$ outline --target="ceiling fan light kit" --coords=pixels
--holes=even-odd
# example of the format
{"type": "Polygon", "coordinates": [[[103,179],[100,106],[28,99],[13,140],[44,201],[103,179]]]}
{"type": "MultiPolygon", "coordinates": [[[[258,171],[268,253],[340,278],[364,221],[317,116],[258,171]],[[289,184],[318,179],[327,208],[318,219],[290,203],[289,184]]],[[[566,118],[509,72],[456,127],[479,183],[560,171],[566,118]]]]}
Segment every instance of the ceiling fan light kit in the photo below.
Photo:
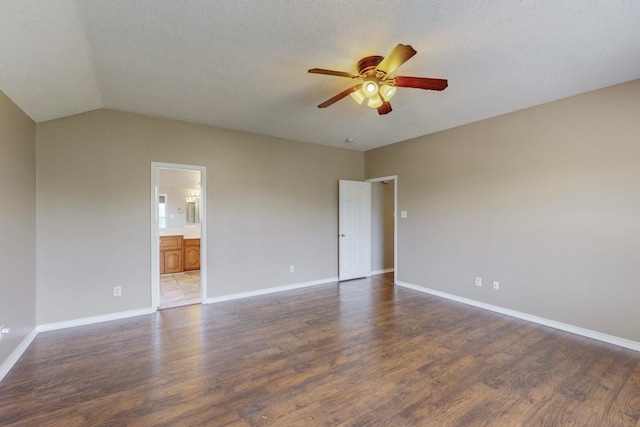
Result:
{"type": "Polygon", "coordinates": [[[397,87],[406,87],[442,91],[448,86],[448,81],[444,79],[400,76],[390,76],[392,72],[417,53],[410,45],[398,44],[387,57],[371,56],[362,58],[357,65],[359,75],[355,75],[347,72],[329,70],[316,68],[307,70],[311,73],[322,74],[361,80],[363,82],[347,89],[317,106],[321,108],[325,108],[349,95],[359,104],[363,104],[366,99],[368,107],[377,109],[380,115],[388,114],[392,109],[389,100],[394,96],[397,87]]]}

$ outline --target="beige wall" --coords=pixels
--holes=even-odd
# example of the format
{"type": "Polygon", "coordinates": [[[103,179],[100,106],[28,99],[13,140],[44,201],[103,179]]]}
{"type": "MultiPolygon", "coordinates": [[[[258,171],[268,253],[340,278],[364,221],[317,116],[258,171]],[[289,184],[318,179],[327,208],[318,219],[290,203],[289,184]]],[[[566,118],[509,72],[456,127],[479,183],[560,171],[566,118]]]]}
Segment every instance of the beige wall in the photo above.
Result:
{"type": "Polygon", "coordinates": [[[38,282],[38,323],[43,324],[141,308],[150,307],[150,169],[152,161],[207,166],[208,274],[208,296],[213,297],[337,277],[337,179],[363,180],[364,176],[364,153],[109,110],[96,111],[37,124],[38,254],[37,262],[38,282]],[[123,286],[123,297],[113,297],[113,286],[123,286]],[[290,264],[295,265],[295,273],[289,273],[290,264]]]}
{"type": "Polygon", "coordinates": [[[34,328],[36,323],[36,264],[36,198],[35,123],[16,106],[4,93],[0,92],[0,184],[0,223],[2,227],[0,242],[0,323],[12,330],[0,342],[0,365],[17,348],[20,343],[34,328]]]}
{"type": "Polygon", "coordinates": [[[640,181],[640,79],[628,83],[577,96],[370,151],[365,154],[366,178],[398,174],[398,210],[408,210],[408,218],[398,220],[398,279],[405,282],[640,342],[640,181]],[[483,277],[484,283],[481,288],[474,287],[475,276],[483,277]],[[501,289],[495,292],[489,283],[494,280],[500,281],[501,289]]]}

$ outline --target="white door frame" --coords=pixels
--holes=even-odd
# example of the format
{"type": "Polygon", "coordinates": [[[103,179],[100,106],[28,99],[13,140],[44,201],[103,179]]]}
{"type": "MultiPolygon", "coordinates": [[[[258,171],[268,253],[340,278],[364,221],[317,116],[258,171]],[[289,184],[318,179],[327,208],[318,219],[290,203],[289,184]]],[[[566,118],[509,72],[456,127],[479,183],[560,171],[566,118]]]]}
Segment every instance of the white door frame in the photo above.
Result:
{"type": "Polygon", "coordinates": [[[365,180],[367,182],[374,182],[389,181],[393,180],[394,184],[394,283],[397,282],[398,270],[397,231],[398,218],[397,211],[398,179],[398,175],[393,175],[389,176],[379,177],[365,180]]]}
{"type": "Polygon", "coordinates": [[[199,171],[201,180],[200,203],[200,220],[201,228],[200,251],[201,303],[206,303],[207,299],[207,234],[206,171],[206,167],[200,166],[155,162],[151,162],[151,300],[151,308],[156,311],[159,305],[160,283],[159,258],[160,254],[159,243],[158,197],[159,193],[159,173],[160,169],[167,169],[199,171]]]}

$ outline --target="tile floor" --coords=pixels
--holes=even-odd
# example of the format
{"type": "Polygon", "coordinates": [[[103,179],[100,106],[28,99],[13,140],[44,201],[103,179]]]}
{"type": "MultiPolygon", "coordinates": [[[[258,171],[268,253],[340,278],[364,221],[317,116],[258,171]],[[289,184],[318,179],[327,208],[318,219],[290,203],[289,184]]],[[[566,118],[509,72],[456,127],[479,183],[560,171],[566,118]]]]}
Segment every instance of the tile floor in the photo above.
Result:
{"type": "Polygon", "coordinates": [[[168,308],[201,303],[200,271],[189,271],[183,273],[160,275],[160,309],[168,308]]]}

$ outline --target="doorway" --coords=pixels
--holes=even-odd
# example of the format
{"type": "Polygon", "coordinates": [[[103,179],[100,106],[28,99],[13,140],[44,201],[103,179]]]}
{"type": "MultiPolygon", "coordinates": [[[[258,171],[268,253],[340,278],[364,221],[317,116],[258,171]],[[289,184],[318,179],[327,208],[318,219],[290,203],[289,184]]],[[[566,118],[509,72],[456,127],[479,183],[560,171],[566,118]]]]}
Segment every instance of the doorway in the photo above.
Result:
{"type": "Polygon", "coordinates": [[[371,185],[371,252],[372,275],[385,274],[393,272],[394,284],[397,278],[397,176],[387,176],[367,180],[371,185]]]}
{"type": "Polygon", "coordinates": [[[154,309],[168,308],[196,303],[204,303],[206,299],[206,188],[206,167],[200,166],[152,162],[151,175],[151,304],[154,309]]]}
{"type": "Polygon", "coordinates": [[[339,226],[338,237],[338,249],[339,253],[338,268],[338,277],[340,281],[349,280],[353,278],[368,277],[372,274],[389,274],[393,271],[393,282],[397,281],[398,262],[397,251],[397,190],[398,179],[396,175],[369,179],[363,182],[339,180],[338,222],[339,226]],[[372,203],[372,196],[377,197],[379,192],[383,200],[372,203]],[[372,187],[380,185],[376,190],[372,187]]]}

